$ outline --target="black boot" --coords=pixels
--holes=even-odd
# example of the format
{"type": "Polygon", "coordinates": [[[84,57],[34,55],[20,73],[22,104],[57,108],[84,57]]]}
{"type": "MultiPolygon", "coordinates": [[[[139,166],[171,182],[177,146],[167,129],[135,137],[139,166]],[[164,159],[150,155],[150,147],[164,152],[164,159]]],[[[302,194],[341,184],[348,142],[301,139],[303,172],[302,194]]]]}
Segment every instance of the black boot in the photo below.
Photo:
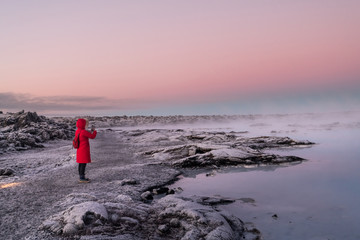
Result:
{"type": "Polygon", "coordinates": [[[86,183],[91,181],[87,178],[85,178],[85,175],[80,175],[80,182],[83,182],[86,183]]]}

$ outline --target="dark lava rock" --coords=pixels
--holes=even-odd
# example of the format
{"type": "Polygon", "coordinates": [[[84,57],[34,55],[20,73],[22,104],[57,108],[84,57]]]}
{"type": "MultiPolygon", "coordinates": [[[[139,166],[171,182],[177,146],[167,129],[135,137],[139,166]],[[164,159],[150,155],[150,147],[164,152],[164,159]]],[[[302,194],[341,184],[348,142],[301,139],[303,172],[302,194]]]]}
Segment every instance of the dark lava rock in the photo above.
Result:
{"type": "Polygon", "coordinates": [[[153,200],[153,196],[150,191],[147,191],[142,194],[141,195],[141,199],[145,201],[152,200],[153,200]]]}
{"type": "Polygon", "coordinates": [[[35,112],[27,112],[21,111],[17,113],[9,113],[5,116],[0,118],[0,152],[27,150],[33,148],[40,148],[44,146],[41,143],[51,140],[63,139],[64,140],[69,140],[73,138],[75,130],[75,121],[68,121],[68,119],[61,118],[56,121],[44,116],[40,116],[35,112]]]}
{"type": "Polygon", "coordinates": [[[175,190],[174,189],[170,189],[166,194],[175,194],[175,190]]]}
{"type": "Polygon", "coordinates": [[[169,231],[169,229],[170,229],[168,225],[164,224],[162,226],[161,224],[158,228],[158,229],[161,233],[165,233],[169,231]]]}
{"type": "Polygon", "coordinates": [[[157,195],[158,194],[163,194],[168,193],[169,189],[170,188],[164,187],[159,187],[161,188],[153,189],[152,193],[157,195]]]}
{"type": "Polygon", "coordinates": [[[14,174],[14,171],[12,169],[4,168],[2,169],[0,169],[0,176],[10,176],[14,174]]]}
{"type": "Polygon", "coordinates": [[[121,186],[128,185],[134,185],[138,184],[137,180],[135,179],[125,179],[123,180],[122,180],[120,184],[121,186]]]}
{"type": "Polygon", "coordinates": [[[224,198],[220,197],[210,197],[204,196],[206,197],[199,197],[201,198],[197,199],[197,202],[203,205],[214,205],[225,204],[229,204],[235,202],[235,200],[233,199],[224,198]]]}
{"type": "Polygon", "coordinates": [[[26,112],[28,113],[23,113],[19,114],[19,116],[16,120],[14,127],[14,129],[18,129],[23,128],[30,125],[31,123],[35,123],[40,122],[45,120],[44,117],[39,117],[36,112],[26,112]]]}

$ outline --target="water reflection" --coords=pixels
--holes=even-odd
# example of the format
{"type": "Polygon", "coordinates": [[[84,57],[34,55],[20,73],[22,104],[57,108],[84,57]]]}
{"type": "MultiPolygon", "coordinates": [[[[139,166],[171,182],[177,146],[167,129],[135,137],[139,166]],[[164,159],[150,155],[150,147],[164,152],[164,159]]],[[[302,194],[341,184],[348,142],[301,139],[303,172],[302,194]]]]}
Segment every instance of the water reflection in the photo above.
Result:
{"type": "Polygon", "coordinates": [[[239,200],[232,204],[220,207],[235,214],[244,221],[253,222],[262,233],[264,239],[360,239],[360,230],[357,225],[360,221],[360,207],[358,203],[360,199],[360,176],[358,172],[360,168],[360,146],[359,142],[360,128],[339,128],[340,123],[331,125],[334,130],[328,130],[329,126],[325,129],[308,130],[304,127],[301,131],[293,132],[288,136],[298,139],[306,139],[319,143],[311,148],[290,150],[284,149],[270,152],[282,155],[293,155],[308,159],[301,163],[270,166],[259,166],[255,168],[235,167],[223,168],[208,176],[203,172],[194,173],[174,184],[174,187],[181,187],[185,190],[180,194],[189,196],[194,195],[210,196],[219,195],[235,199],[248,198],[255,199],[253,203],[245,203],[239,200]],[[275,213],[279,218],[273,218],[275,213]]]}

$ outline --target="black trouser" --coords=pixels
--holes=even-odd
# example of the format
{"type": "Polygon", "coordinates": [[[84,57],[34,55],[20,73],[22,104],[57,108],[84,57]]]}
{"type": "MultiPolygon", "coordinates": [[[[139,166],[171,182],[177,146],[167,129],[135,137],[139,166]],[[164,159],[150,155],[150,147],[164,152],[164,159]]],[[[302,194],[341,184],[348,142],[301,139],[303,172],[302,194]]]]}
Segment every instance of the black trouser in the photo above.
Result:
{"type": "Polygon", "coordinates": [[[85,178],[85,173],[86,163],[79,163],[78,169],[80,177],[81,178],[85,178]]]}

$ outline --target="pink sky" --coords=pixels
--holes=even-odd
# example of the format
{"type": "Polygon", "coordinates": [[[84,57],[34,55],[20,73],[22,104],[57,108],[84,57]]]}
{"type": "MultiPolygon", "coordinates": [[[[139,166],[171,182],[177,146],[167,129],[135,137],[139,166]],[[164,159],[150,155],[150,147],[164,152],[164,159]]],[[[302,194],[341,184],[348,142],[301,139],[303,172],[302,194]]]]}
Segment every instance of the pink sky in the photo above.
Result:
{"type": "MultiPolygon", "coordinates": [[[[0,1],[0,93],[10,93],[14,96],[42,99],[57,97],[97,97],[124,103],[121,107],[132,108],[132,104],[161,103],[198,103],[234,100],[240,96],[244,98],[256,95],[277,96],[338,89],[360,89],[360,1],[355,0],[277,1],[216,1],[210,0],[188,1],[123,1],[0,1]]],[[[7,105],[1,104],[0,108],[6,109],[7,105]]]]}

